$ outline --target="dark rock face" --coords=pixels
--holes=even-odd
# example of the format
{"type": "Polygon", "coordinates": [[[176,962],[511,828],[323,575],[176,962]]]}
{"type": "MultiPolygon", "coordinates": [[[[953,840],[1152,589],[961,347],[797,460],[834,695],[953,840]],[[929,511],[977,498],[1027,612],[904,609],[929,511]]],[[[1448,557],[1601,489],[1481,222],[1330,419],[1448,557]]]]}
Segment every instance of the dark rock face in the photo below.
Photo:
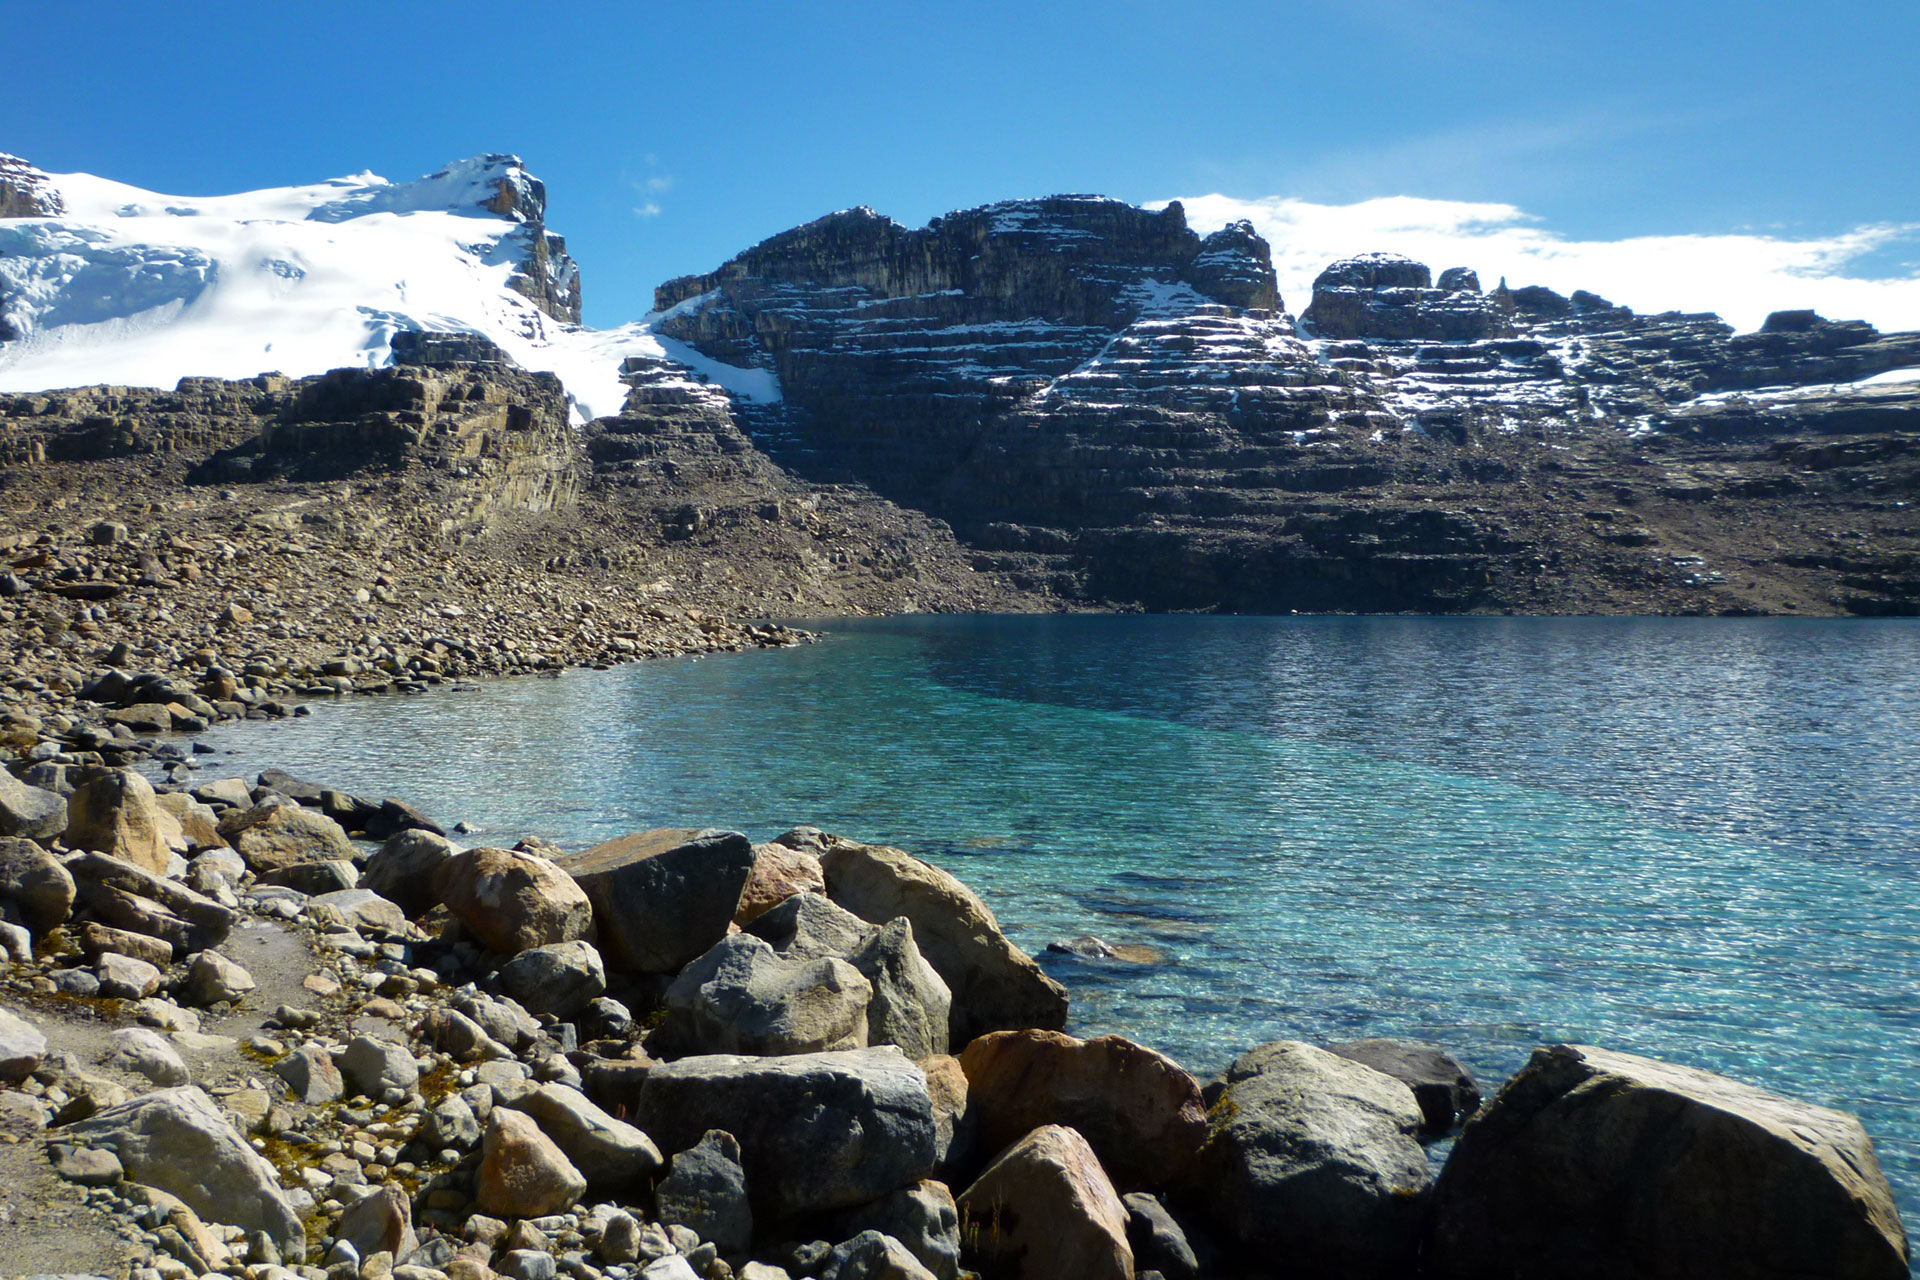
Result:
{"type": "Polygon", "coordinates": [[[64,211],[64,204],[43,173],[18,157],[0,152],[0,218],[54,217],[64,211]]]}
{"type": "MultiPolygon", "coordinates": [[[[393,338],[395,365],[382,370],[342,369],[289,384],[281,378],[257,407],[266,419],[254,436],[214,453],[189,474],[189,481],[204,484],[289,480],[329,480],[364,472],[418,466],[441,473],[472,492],[467,516],[482,520],[493,507],[542,511],[571,504],[585,470],[564,389],[555,375],[522,371],[488,340],[474,335],[401,333],[393,338]]],[[[74,447],[122,451],[128,443],[117,427],[104,441],[100,431],[74,447]]],[[[127,435],[139,438],[141,425],[136,419],[127,435]]]]}
{"type": "MultiPolygon", "coordinates": [[[[1908,461],[1876,472],[1861,457],[1814,478],[1803,454],[1775,449],[1794,435],[1884,435],[1873,456],[1909,458],[1920,384],[1829,387],[1920,362],[1920,338],[1787,312],[1755,334],[1737,336],[1714,315],[1640,315],[1590,292],[1480,286],[1476,273],[1377,254],[1333,264],[1320,278],[1298,334],[1271,289],[1268,249],[1247,225],[1198,240],[1175,205],[1158,214],[1090,197],[1060,197],[955,213],[915,232],[864,209],[836,214],[766,241],[708,275],[671,281],[656,293],[665,332],[717,360],[776,373],[782,402],[732,408],[733,423],[780,463],[820,479],[861,482],[946,520],[981,552],[976,562],[1062,596],[1173,609],[1264,611],[1904,612],[1920,608],[1919,536],[1894,513],[1920,477],[1908,461]],[[1807,527],[1860,526],[1871,556],[1842,555],[1849,568],[1809,568],[1834,550],[1808,543],[1807,527]],[[1747,548],[1779,545],[1770,563],[1752,563],[1747,548]],[[1726,507],[1725,519],[1701,521],[1703,499],[1726,507]]],[[[676,386],[666,370],[599,450],[644,450],[645,423],[716,421],[722,393],[676,386]]]]}

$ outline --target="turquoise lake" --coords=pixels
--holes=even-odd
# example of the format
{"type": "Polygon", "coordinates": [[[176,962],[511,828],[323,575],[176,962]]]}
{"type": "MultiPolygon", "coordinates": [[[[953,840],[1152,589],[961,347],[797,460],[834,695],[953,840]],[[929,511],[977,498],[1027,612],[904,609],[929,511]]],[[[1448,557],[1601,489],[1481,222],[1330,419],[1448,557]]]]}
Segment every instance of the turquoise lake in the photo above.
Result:
{"type": "Polygon", "coordinates": [[[397,795],[496,844],[533,832],[572,848],[648,825],[728,825],[762,840],[799,823],[908,848],[974,885],[1023,947],[1083,934],[1162,948],[1170,963],[1143,969],[1043,956],[1072,994],[1075,1033],[1121,1032],[1167,1052],[1204,1077],[1262,1040],[1414,1036],[1449,1045],[1492,1091],[1541,1042],[1586,1041],[1697,1065],[1861,1115],[1895,1184],[1909,1229],[1920,1224],[1920,624],[1899,621],[1128,617],[923,617],[829,623],[822,643],[791,650],[666,661],[418,696],[317,705],[312,718],[215,730],[201,777],[276,767],[371,796],[397,795]]]}

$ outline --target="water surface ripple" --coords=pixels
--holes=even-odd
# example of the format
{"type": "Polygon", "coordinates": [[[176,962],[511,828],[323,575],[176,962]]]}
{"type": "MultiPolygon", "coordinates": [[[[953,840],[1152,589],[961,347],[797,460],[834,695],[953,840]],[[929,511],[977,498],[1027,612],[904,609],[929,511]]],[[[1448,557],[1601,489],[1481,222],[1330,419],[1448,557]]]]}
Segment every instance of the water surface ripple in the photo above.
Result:
{"type": "Polygon", "coordinates": [[[1588,1041],[1695,1064],[1862,1115],[1913,1225],[1920,1216],[1920,624],[1823,621],[943,617],[836,623],[824,643],[799,650],[660,662],[413,698],[350,700],[303,720],[216,730],[208,774],[276,765],[370,795],[398,795],[501,841],[533,831],[572,848],[648,824],[730,825],[763,839],[802,821],[934,858],[977,888],[1027,949],[1080,933],[1164,948],[1172,963],[1139,971],[1046,957],[1073,994],[1073,1031],[1126,1033],[1170,1053],[1204,1076],[1263,1039],[1408,1035],[1452,1045],[1491,1088],[1543,1041],[1588,1041]]]}

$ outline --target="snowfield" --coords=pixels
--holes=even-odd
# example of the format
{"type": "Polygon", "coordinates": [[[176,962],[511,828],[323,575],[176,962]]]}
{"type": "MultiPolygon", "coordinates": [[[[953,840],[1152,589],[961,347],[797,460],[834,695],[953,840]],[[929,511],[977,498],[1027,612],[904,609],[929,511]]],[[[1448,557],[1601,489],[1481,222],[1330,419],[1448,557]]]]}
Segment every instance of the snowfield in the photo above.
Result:
{"type": "Polygon", "coordinates": [[[514,156],[467,159],[414,182],[392,183],[369,172],[312,185],[202,198],[163,195],[84,174],[44,175],[65,206],[58,216],[0,220],[0,320],[15,337],[0,346],[0,391],[30,391],[102,383],[171,388],[182,376],[247,377],[268,370],[301,377],[344,366],[378,367],[391,362],[391,336],[406,329],[482,333],[527,368],[560,376],[582,421],[618,412],[627,393],[618,369],[629,355],[672,360],[752,401],[780,398],[771,373],[722,365],[651,333],[650,319],[602,332],[555,321],[507,285],[529,242],[520,214],[499,215],[484,207],[506,188],[524,197],[534,184],[514,156]]]}

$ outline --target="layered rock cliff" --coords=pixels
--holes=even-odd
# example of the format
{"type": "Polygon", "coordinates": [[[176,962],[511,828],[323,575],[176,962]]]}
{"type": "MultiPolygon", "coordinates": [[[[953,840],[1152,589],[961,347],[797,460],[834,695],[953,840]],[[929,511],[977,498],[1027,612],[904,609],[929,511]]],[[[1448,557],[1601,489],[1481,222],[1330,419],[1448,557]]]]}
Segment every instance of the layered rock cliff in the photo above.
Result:
{"type": "Polygon", "coordinates": [[[1069,196],[965,210],[911,231],[865,208],[833,215],[770,239],[707,275],[673,280],[657,291],[658,330],[719,361],[777,373],[784,400],[740,411],[742,423],[777,459],[815,475],[858,480],[946,519],[984,551],[982,563],[1027,574],[1065,595],[1165,608],[1244,609],[1905,612],[1920,607],[1919,541],[1904,505],[1916,484],[1920,382],[1861,382],[1920,362],[1920,338],[1788,311],[1746,336],[1707,314],[1639,315],[1591,293],[1481,287],[1475,275],[1378,253],[1330,265],[1296,326],[1275,291],[1268,246],[1244,223],[1201,239],[1176,203],[1157,213],[1094,197],[1069,196]],[[1835,452],[1806,438],[1832,435],[1874,442],[1835,452]]]}

